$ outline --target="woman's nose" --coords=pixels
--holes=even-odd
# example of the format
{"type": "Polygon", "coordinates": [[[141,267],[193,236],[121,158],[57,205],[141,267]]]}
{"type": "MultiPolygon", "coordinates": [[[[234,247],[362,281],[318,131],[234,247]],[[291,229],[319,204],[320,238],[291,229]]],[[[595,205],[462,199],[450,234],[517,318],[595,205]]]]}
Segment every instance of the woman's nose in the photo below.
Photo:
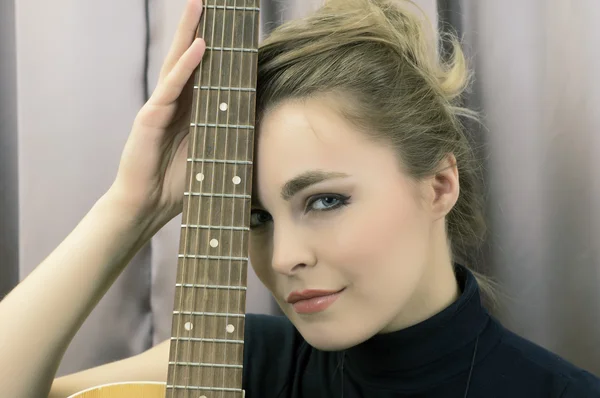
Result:
{"type": "Polygon", "coordinates": [[[311,267],[315,265],[316,261],[314,254],[305,236],[305,232],[298,228],[291,226],[284,226],[280,225],[275,227],[273,238],[273,243],[272,266],[276,272],[287,275],[291,275],[306,267],[311,267]]]}

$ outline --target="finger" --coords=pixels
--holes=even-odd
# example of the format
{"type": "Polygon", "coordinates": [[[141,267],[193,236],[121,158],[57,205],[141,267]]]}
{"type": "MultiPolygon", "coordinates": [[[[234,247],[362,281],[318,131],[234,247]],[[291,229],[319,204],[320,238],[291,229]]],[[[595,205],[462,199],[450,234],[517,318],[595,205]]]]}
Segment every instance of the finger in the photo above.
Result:
{"type": "Polygon", "coordinates": [[[150,104],[159,106],[171,104],[178,98],[187,82],[191,77],[201,60],[205,50],[206,46],[203,39],[197,38],[193,42],[180,58],[170,71],[159,84],[149,100],[150,104]]]}
{"type": "Polygon", "coordinates": [[[189,47],[195,38],[198,24],[203,9],[202,4],[202,0],[188,0],[180,21],[171,46],[163,64],[159,77],[159,83],[170,71],[182,55],[189,47]]]}

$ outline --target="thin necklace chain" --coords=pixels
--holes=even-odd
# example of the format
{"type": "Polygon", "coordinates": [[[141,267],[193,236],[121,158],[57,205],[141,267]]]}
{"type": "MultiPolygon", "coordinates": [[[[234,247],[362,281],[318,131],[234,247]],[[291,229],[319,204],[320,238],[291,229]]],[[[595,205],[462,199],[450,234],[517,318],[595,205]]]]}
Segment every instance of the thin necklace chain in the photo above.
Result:
{"type": "Polygon", "coordinates": [[[470,386],[471,378],[474,367],[477,352],[478,348],[479,336],[478,334],[475,344],[475,346],[470,367],[467,382],[464,398],[467,398],[470,386]]]}

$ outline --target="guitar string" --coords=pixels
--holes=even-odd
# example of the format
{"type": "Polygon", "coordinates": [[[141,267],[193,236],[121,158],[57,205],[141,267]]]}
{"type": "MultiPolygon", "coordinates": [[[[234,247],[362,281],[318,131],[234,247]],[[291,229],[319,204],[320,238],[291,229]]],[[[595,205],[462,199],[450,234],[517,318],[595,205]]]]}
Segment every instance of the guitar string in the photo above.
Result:
{"type": "MultiPolygon", "coordinates": [[[[203,98],[201,88],[203,83],[201,78],[197,87],[198,105],[197,109],[201,109],[199,105],[203,100],[206,107],[204,114],[203,127],[204,132],[203,137],[203,151],[201,161],[201,175],[205,178],[199,178],[199,192],[203,193],[207,192],[204,188],[206,180],[205,171],[207,163],[205,161],[208,154],[207,143],[209,117],[210,89],[205,98],[203,98]]],[[[208,47],[214,46],[214,41],[216,21],[216,1],[212,8],[208,8],[211,2],[207,1],[204,10],[203,37],[208,47]],[[209,9],[213,9],[210,44],[206,41],[207,37],[206,30],[209,25],[208,19],[209,15],[209,9]]],[[[196,292],[199,288],[195,285],[192,289],[191,310],[188,321],[190,326],[189,335],[198,337],[197,331],[201,332],[199,338],[205,337],[206,327],[205,317],[200,317],[200,327],[196,328],[193,322],[194,318],[193,313],[204,310],[203,308],[197,309],[196,292]]],[[[199,226],[203,224],[201,220],[203,196],[199,195],[196,200],[197,208],[196,207],[197,217],[195,237],[194,253],[197,253],[200,246],[200,237],[202,230],[199,226]]],[[[192,340],[188,340],[186,352],[186,370],[187,370],[184,387],[189,393],[190,372],[193,365],[193,353],[192,346],[196,346],[192,340]]],[[[198,269],[204,264],[204,279],[206,281],[209,267],[209,259],[204,260],[196,258],[194,262],[192,281],[194,284],[198,283],[197,274],[198,269]]],[[[213,50],[206,50],[205,54],[203,58],[203,63],[208,61],[208,78],[207,86],[212,87],[213,55],[213,50]]],[[[213,197],[208,195],[209,209],[207,221],[206,236],[210,236],[212,212],[212,207],[213,197]]],[[[198,355],[201,361],[204,356],[204,351],[205,341],[201,341],[198,355]]],[[[201,302],[200,306],[203,307],[206,300],[207,288],[200,288],[202,291],[201,302]]],[[[196,120],[196,128],[198,123],[198,112],[197,110],[196,120]]],[[[192,200],[192,192],[189,192],[189,199],[192,200]]],[[[213,147],[214,154],[216,158],[216,148],[213,147]]],[[[210,193],[213,193],[212,186],[210,193]]]]}
{"type": "MultiPolygon", "coordinates": [[[[232,258],[234,254],[233,250],[235,231],[231,228],[229,231],[229,251],[227,287],[227,291],[224,322],[224,328],[220,330],[224,335],[224,339],[227,340],[227,334],[230,333],[234,336],[235,328],[231,331],[228,330],[230,322],[229,313],[230,309],[229,304],[229,299],[232,292],[230,288],[231,284],[231,269],[233,266],[233,262],[232,258]]],[[[237,48],[236,43],[235,36],[237,0],[234,3],[231,20],[232,24],[230,49],[237,48]]],[[[227,119],[227,133],[225,139],[225,148],[228,149],[228,139],[230,134],[229,127],[231,103],[231,88],[227,93],[227,119]]],[[[231,50],[230,54],[228,88],[234,87],[232,79],[234,64],[235,52],[231,50]]],[[[232,194],[237,194],[236,184],[233,180],[237,175],[237,165],[234,163],[231,168],[233,170],[231,183],[233,183],[231,190],[232,194]]],[[[231,227],[235,226],[235,207],[236,199],[232,197],[231,216],[231,227]]],[[[222,386],[226,388],[226,374],[229,368],[223,366],[219,369],[222,374],[222,386]]],[[[226,175],[227,165],[224,164],[222,175],[222,183],[224,189],[227,180],[226,175]]],[[[227,364],[227,355],[228,343],[225,343],[223,350],[223,360],[222,364],[227,364]]],[[[235,115],[236,132],[240,127],[239,110],[235,115]]],[[[238,141],[236,136],[235,147],[235,152],[234,161],[238,161],[237,152],[238,141]]],[[[244,53],[240,51],[240,71],[242,68],[244,53]]],[[[225,201],[221,201],[221,217],[224,218],[223,205],[225,201]]],[[[223,390],[220,395],[225,398],[225,393],[223,390]]],[[[243,40],[238,47],[243,48],[243,40]]],[[[217,374],[217,370],[213,370],[213,376],[217,374]]],[[[239,109],[240,97],[237,102],[239,109]]],[[[241,83],[235,87],[241,87],[241,83]]],[[[242,38],[243,36],[243,26],[242,28],[242,38]]],[[[231,324],[236,325],[233,321],[231,324]]]]}
{"type": "MultiPolygon", "coordinates": [[[[251,88],[255,88],[254,93],[248,90],[247,117],[248,125],[255,126],[255,106],[257,91],[255,66],[258,58],[258,53],[250,53],[250,61],[248,67],[248,83],[251,88]],[[254,97],[254,100],[250,100],[254,97]]],[[[253,160],[255,128],[247,130],[245,140],[245,152],[244,157],[248,160],[253,160]]],[[[257,22],[260,23],[260,19],[256,21],[257,11],[252,11],[251,36],[251,48],[254,49],[258,48],[258,32],[256,29],[257,22]]],[[[244,186],[243,193],[248,195],[248,190],[252,188],[252,177],[254,170],[254,163],[244,166],[246,171],[244,181],[244,186]]],[[[239,275],[239,280],[247,287],[247,268],[249,264],[249,260],[245,260],[240,266],[239,275]],[[246,269],[246,276],[242,275],[246,269]]],[[[248,242],[244,241],[249,237],[249,232],[243,231],[240,241],[242,253],[248,253],[248,242]]],[[[244,200],[241,213],[244,218],[244,225],[249,225],[246,212],[246,206],[247,200],[244,200]]],[[[242,309],[242,294],[238,298],[238,308],[241,308],[245,315],[245,304],[242,309]]],[[[244,325],[241,329],[240,332],[244,341],[245,319],[244,317],[239,324],[244,325]]],[[[260,9],[260,0],[253,0],[253,6],[260,9]]],[[[246,29],[244,27],[242,35],[242,43],[245,42],[246,29]]],[[[242,346],[242,366],[244,356],[245,342],[242,346]]],[[[239,128],[236,132],[236,144],[239,140],[239,128]]],[[[238,103],[238,119],[240,111],[241,100],[238,103]]],[[[243,80],[240,76],[240,87],[242,84],[243,80]]],[[[245,15],[243,25],[245,27],[245,15]]],[[[236,156],[238,146],[236,145],[236,156]]],[[[239,71],[243,71],[242,66],[239,71]]],[[[241,376],[243,379],[243,370],[241,376]]],[[[239,95],[241,98],[241,91],[239,95]]]]}
{"type": "MultiPolygon", "coordinates": [[[[244,180],[242,194],[247,194],[248,183],[252,174],[251,165],[246,165],[242,167],[243,171],[242,175],[244,180]]],[[[245,58],[248,54],[240,53],[239,81],[238,88],[244,87],[243,75],[245,58]]],[[[243,286],[247,285],[243,275],[244,269],[247,265],[247,260],[242,260],[239,265],[239,273],[236,280],[243,286]]],[[[246,297],[246,292],[238,291],[237,304],[236,308],[239,314],[245,315],[245,306],[242,305],[242,297],[246,297]]],[[[246,42],[246,12],[242,12],[242,33],[240,42],[243,49],[246,42]]],[[[237,331],[243,341],[245,319],[240,316],[236,317],[237,331]]],[[[241,113],[242,91],[239,89],[237,95],[238,99],[236,117],[238,126],[242,124],[240,120],[241,113]]],[[[251,103],[252,93],[248,92],[247,104],[248,108],[247,118],[243,124],[246,125],[251,125],[251,103]]],[[[243,365],[244,345],[236,346],[236,360],[243,365]]],[[[244,248],[244,239],[248,236],[248,231],[242,230],[240,233],[240,253],[248,253],[244,248]]],[[[239,160],[239,151],[240,147],[239,140],[239,127],[236,127],[235,152],[235,160],[239,160]]],[[[245,151],[244,160],[249,160],[248,153],[248,142],[253,133],[253,129],[247,129],[247,138],[243,141],[246,145],[245,151]]],[[[242,225],[247,225],[245,205],[247,200],[245,198],[241,211],[242,221],[242,225]]],[[[235,222],[235,201],[232,207],[232,226],[235,222]]],[[[250,77],[248,84],[252,87],[252,68],[250,63],[250,77]]],[[[236,380],[238,385],[241,385],[243,374],[241,370],[239,374],[240,380],[236,380]]],[[[234,166],[234,175],[238,176],[238,166],[237,162],[234,166]]],[[[255,11],[253,11],[252,31],[254,33],[255,11]]],[[[229,269],[229,281],[228,285],[231,285],[231,266],[229,269]]],[[[230,248],[230,255],[232,255],[233,249],[233,238],[230,248]]],[[[229,314],[229,300],[227,300],[227,309],[226,313],[229,314]]],[[[254,39],[249,48],[255,48],[254,39]]],[[[227,346],[224,353],[224,358],[227,358],[227,346]]],[[[225,380],[225,372],[223,372],[223,377],[225,380]]],[[[234,5],[237,6],[237,0],[234,5]]]]}
{"type": "MultiPolygon", "coordinates": [[[[199,92],[191,94],[196,101],[193,121],[195,125],[189,127],[188,138],[188,144],[191,148],[188,147],[188,154],[191,154],[192,161],[192,166],[197,158],[197,142],[198,136],[197,132],[198,128],[199,96],[199,92]],[[190,141],[189,135],[193,138],[190,141]]],[[[186,220],[184,221],[186,225],[183,235],[183,247],[184,255],[188,246],[189,228],[189,223],[191,216],[191,210],[192,196],[190,195],[187,199],[186,220]]],[[[180,315],[174,329],[175,339],[174,350],[169,356],[174,359],[178,358],[179,346],[179,342],[182,315],[180,315]]],[[[181,261],[179,283],[184,284],[186,280],[187,270],[187,259],[185,255],[178,261],[181,261]]],[[[179,293],[179,301],[177,307],[180,313],[183,309],[184,286],[180,286],[179,293]]],[[[180,365],[176,363],[173,367],[170,384],[175,386],[177,379],[177,372],[180,365]]],[[[204,17],[202,31],[202,35],[200,35],[200,25],[197,26],[195,37],[204,37],[206,22],[204,17]]],[[[188,192],[192,192],[194,175],[192,167],[188,182],[188,192]]],[[[200,87],[201,77],[201,69],[194,76],[194,84],[200,87]]],[[[172,398],[175,393],[175,389],[171,388],[166,391],[168,396],[172,398]]],[[[174,346],[170,344],[170,351],[174,346]]]]}
{"type": "MultiPolygon", "coordinates": [[[[210,72],[212,69],[212,61],[209,66],[209,82],[208,86],[210,87],[210,81],[212,77],[212,75],[210,72]]],[[[209,220],[210,220],[212,213],[212,199],[211,202],[209,210],[209,220]]],[[[193,300],[192,302],[194,306],[196,302],[195,299],[195,290],[193,290],[193,300]]],[[[214,169],[215,165],[213,165],[213,173],[212,184],[214,188],[214,169]]],[[[215,154],[216,152],[216,145],[217,141],[216,130],[215,131],[215,154]]],[[[239,131],[240,130],[236,131],[236,143],[237,144],[237,141],[239,137],[239,131]]],[[[204,34],[206,31],[206,22],[207,18],[205,18],[204,23],[204,34]]],[[[202,171],[204,171],[204,159],[202,159],[202,171]]],[[[222,62],[223,50],[221,50],[221,68],[222,66],[222,62]]],[[[196,159],[195,154],[196,149],[196,145],[194,145],[194,159],[196,159]]],[[[247,182],[248,177],[244,182],[244,186],[246,189],[247,182]]],[[[241,305],[241,301],[240,303],[241,295],[238,299],[238,303],[240,307],[241,305]]],[[[221,92],[220,86],[221,88],[221,84],[219,84],[219,92],[218,90],[219,97],[221,92]]],[[[206,144],[206,139],[207,135],[205,133],[204,138],[204,144],[206,144]]],[[[248,117],[250,118],[250,115],[251,109],[249,106],[248,113],[249,113],[248,117]]],[[[240,268],[240,280],[242,276],[242,268],[240,268]]],[[[188,353],[189,355],[189,350],[192,344],[188,344],[188,353]]],[[[216,17],[216,12],[213,16],[213,23],[216,17]]],[[[255,19],[255,15],[253,15],[253,25],[254,25],[255,19]]],[[[214,29],[213,27],[212,37],[213,35],[212,39],[214,39],[214,29]]],[[[232,68],[230,68],[230,79],[231,81],[231,76],[232,68]]],[[[194,268],[194,280],[196,280],[195,278],[195,274],[196,268],[194,268]]],[[[202,79],[197,79],[200,80],[197,85],[200,86],[201,80],[202,79]]],[[[241,91],[238,91],[238,96],[241,96],[241,91]]],[[[241,105],[239,100],[238,105],[238,110],[241,105]]],[[[237,155],[237,150],[238,146],[236,145],[236,152],[236,157],[237,155]]],[[[187,240],[187,227],[186,229],[186,242],[187,240]]],[[[199,238],[197,233],[196,240],[198,241],[199,238]]],[[[201,353],[203,350],[203,345],[201,345],[202,349],[201,348],[201,353]]],[[[198,219],[200,218],[200,213],[198,213],[198,219]]],[[[244,244],[242,237],[242,248],[244,244]]],[[[196,112],[196,117],[198,114],[198,109],[196,112]]],[[[204,148],[206,152],[206,145],[204,145],[204,148]]],[[[224,36],[223,34],[222,39],[224,42],[224,36]]],[[[178,324],[178,329],[179,331],[180,324],[178,324]]],[[[205,131],[207,130],[207,126],[205,126],[205,131]]],[[[233,216],[236,213],[232,213],[232,218],[233,216]]],[[[207,114],[208,112],[208,106],[206,112],[207,114]]],[[[194,136],[194,144],[195,142],[196,136],[195,138],[194,136]]],[[[237,163],[235,167],[237,171],[237,163]]],[[[193,178],[193,174],[189,177],[193,178]]],[[[191,185],[192,181],[190,178],[190,183],[191,185]]],[[[180,298],[180,302],[182,298],[182,296],[181,295],[180,298]]],[[[178,341],[177,340],[176,343],[176,347],[178,343],[178,341]]],[[[188,377],[189,375],[189,367],[188,369],[188,377]]],[[[198,221],[198,225],[200,224],[199,219],[198,221]]],[[[252,28],[254,33],[254,26],[252,28]]],[[[217,112],[217,119],[218,117],[218,110],[217,112]]],[[[188,203],[188,210],[189,208],[189,201],[188,203]]],[[[189,211],[188,213],[188,220],[189,218],[189,211]]],[[[185,256],[184,258],[184,265],[185,263],[185,256]]],[[[197,102],[197,107],[199,103],[200,102],[197,102]]],[[[213,357],[214,355],[215,354],[213,350],[213,357]]],[[[224,15],[224,21],[225,19],[225,13],[224,15]]],[[[223,31],[224,29],[224,23],[223,25],[223,31]]],[[[239,118],[239,112],[238,114],[238,120],[239,118]]],[[[196,120],[196,124],[197,124],[198,120],[196,120]]],[[[223,175],[223,178],[225,178],[225,175],[223,175]]],[[[245,208],[245,202],[244,204],[244,210],[245,208]]],[[[196,125],[195,128],[199,127],[196,125]]],[[[220,100],[217,102],[220,103],[220,100]]],[[[245,211],[242,213],[245,214],[245,211]]],[[[231,270],[228,271],[231,273],[231,270]]],[[[186,379],[189,380],[189,377],[186,379]]],[[[245,20],[244,18],[244,22],[245,24],[245,20]]],[[[233,55],[232,53],[232,57],[233,59],[233,55]]],[[[242,55],[242,59],[243,61],[243,57],[242,55]]],[[[204,294],[205,290],[203,290],[204,294]]],[[[214,374],[213,372],[213,376],[214,378],[214,374]]],[[[214,23],[213,26],[215,26],[214,23]]],[[[204,36],[206,36],[205,33],[204,36]]],[[[252,69],[249,70],[252,71],[252,69]]],[[[228,128],[228,126],[225,127],[228,128]]],[[[190,324],[193,325],[193,323],[190,324]]],[[[215,40],[210,40],[213,41],[215,40]]],[[[221,78],[222,74],[220,77],[221,78]]],[[[199,92],[198,95],[200,94],[199,92]]],[[[211,192],[213,191],[212,189],[211,192]]],[[[229,278],[230,280],[230,275],[229,278]]],[[[186,385],[187,387],[187,382],[186,385]]]]}
{"type": "MultiPolygon", "coordinates": [[[[220,108],[223,82],[223,60],[225,53],[225,28],[227,17],[227,0],[223,0],[222,10],[220,54],[219,63],[216,101],[213,101],[215,116],[215,125],[219,126],[220,117],[222,112],[226,112],[225,114],[224,131],[219,131],[220,127],[215,127],[214,146],[215,160],[219,151],[219,146],[220,136],[224,135],[225,141],[222,151],[222,159],[227,159],[227,141],[229,127],[228,120],[229,112],[228,108],[223,111],[220,108]]],[[[228,199],[221,196],[218,216],[215,221],[219,232],[214,234],[218,237],[214,252],[221,257],[222,251],[223,204],[228,199]]],[[[227,345],[227,343],[222,343],[212,342],[212,359],[210,360],[211,366],[204,369],[210,369],[211,379],[210,387],[216,387],[216,368],[213,366],[216,362],[218,348],[223,344],[227,345]]],[[[218,257],[215,261],[214,268],[212,274],[215,278],[214,284],[221,285],[221,275],[224,259],[218,257]]],[[[209,322],[204,314],[202,317],[211,325],[210,336],[216,338],[220,338],[218,327],[220,317],[212,315],[209,322]]],[[[223,292],[221,288],[215,289],[213,298],[214,304],[214,309],[212,313],[216,314],[221,312],[219,307],[220,301],[223,292]]],[[[217,163],[213,163],[211,171],[211,195],[215,190],[215,184],[218,174],[216,171],[217,167],[221,167],[217,163]]],[[[207,234],[206,238],[207,248],[207,255],[210,250],[210,243],[212,239],[216,239],[211,234],[207,234]]],[[[214,16],[213,33],[217,27],[216,20],[217,10],[215,7],[214,16]]],[[[214,196],[211,200],[209,213],[212,214],[213,206],[215,200],[214,196]]],[[[225,175],[226,163],[222,163],[222,174],[225,175]]],[[[223,183],[220,190],[225,194],[225,184],[223,183]]],[[[207,259],[207,272],[210,276],[211,272],[208,269],[210,263],[207,259]]],[[[214,39],[210,46],[215,47],[214,39]]],[[[209,380],[201,380],[202,384],[209,380]]],[[[208,105],[212,102],[208,100],[208,105]]],[[[212,216],[209,218],[212,222],[212,216]]],[[[225,392],[221,389],[221,393],[225,392]]],[[[211,221],[210,226],[213,225],[211,221]]]]}

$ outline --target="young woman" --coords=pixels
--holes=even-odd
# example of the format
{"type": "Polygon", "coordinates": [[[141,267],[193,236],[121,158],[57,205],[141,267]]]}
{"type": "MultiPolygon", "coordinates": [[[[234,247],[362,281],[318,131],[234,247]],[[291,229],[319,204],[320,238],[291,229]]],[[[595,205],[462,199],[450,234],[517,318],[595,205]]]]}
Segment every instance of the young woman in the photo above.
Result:
{"type": "MultiPolygon", "coordinates": [[[[279,27],[261,47],[259,61],[254,198],[251,220],[250,258],[255,271],[276,299],[287,317],[247,316],[244,379],[247,397],[600,397],[599,379],[506,330],[481,304],[482,285],[463,261],[481,238],[482,227],[476,165],[459,118],[472,114],[456,104],[468,80],[463,54],[454,40],[454,57],[446,64],[437,59],[431,28],[399,1],[336,0],[309,17],[279,27]],[[308,290],[319,296],[311,299],[296,293],[308,290]]],[[[183,88],[202,58],[204,42],[192,39],[201,10],[200,0],[190,0],[152,97],[137,116],[113,185],[67,238],[35,271],[0,303],[0,389],[5,397],[62,397],[105,382],[166,379],[168,345],[164,343],[138,356],[53,380],[60,358],[82,322],[138,249],[182,208],[191,93],[183,88]],[[28,311],[20,312],[22,302],[28,302],[28,311]]]]}

